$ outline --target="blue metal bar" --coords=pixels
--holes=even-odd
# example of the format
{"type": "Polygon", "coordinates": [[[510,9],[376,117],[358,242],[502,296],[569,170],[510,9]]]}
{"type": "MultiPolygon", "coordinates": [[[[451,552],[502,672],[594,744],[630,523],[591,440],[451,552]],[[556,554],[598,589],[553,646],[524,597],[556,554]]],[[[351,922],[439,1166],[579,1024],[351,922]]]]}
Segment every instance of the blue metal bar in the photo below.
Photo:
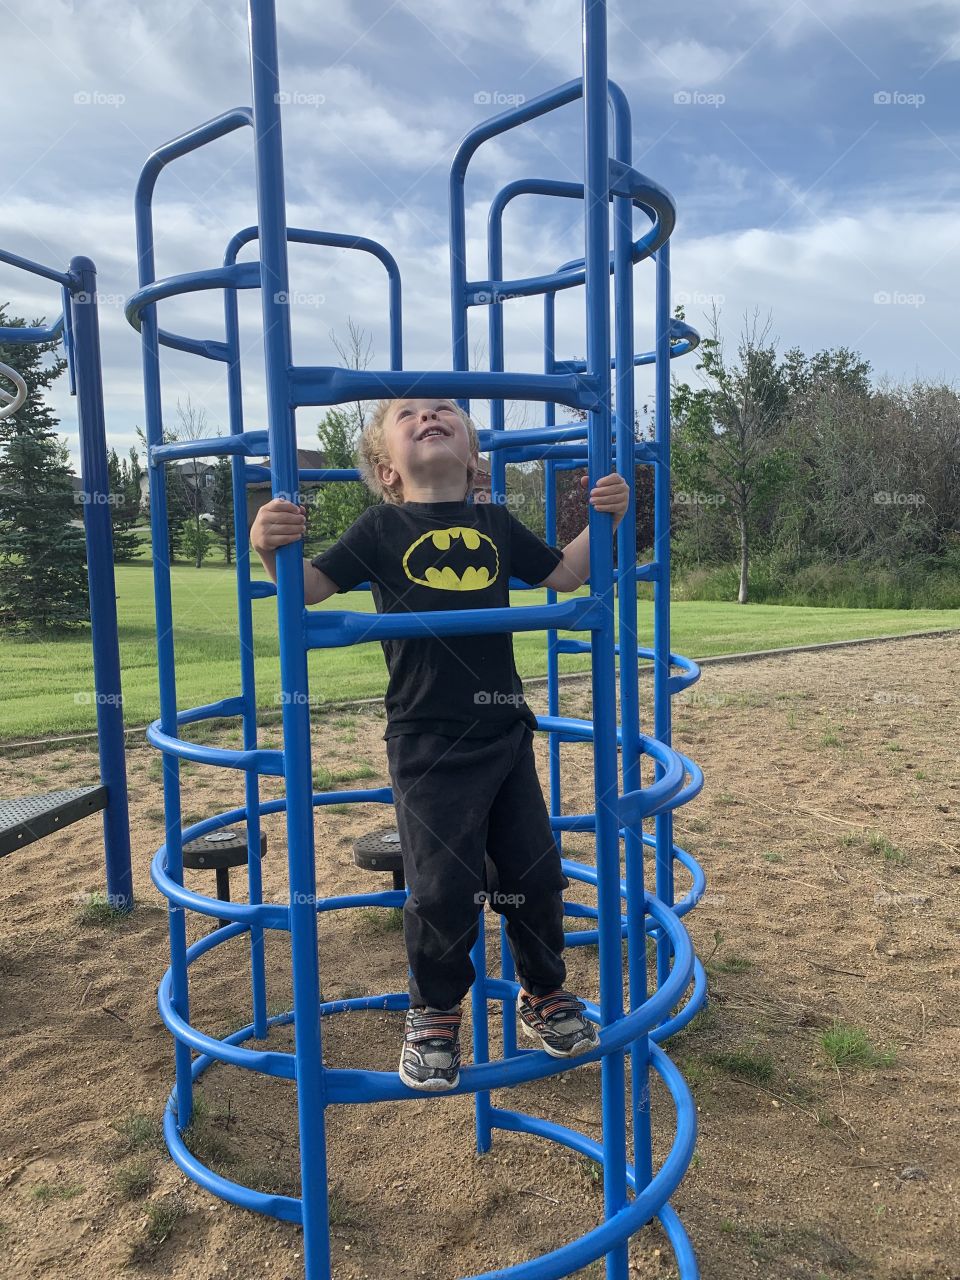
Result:
{"type": "MultiPolygon", "coordinates": [[[[537,446],[522,446],[516,449],[505,442],[499,446],[505,462],[532,461],[542,459],[565,460],[582,467],[586,465],[586,454],[583,444],[570,444],[560,443],[537,446]]],[[[654,462],[656,457],[648,442],[634,442],[634,460],[638,463],[654,462]]],[[[513,434],[508,431],[504,435],[513,434]]]]}
{"type": "Polygon", "coordinates": [[[334,647],[377,640],[446,635],[475,635],[509,631],[541,630],[553,622],[560,629],[583,630],[604,625],[597,597],[575,597],[557,605],[531,605],[520,609],[510,606],[480,610],[439,610],[426,613],[401,613],[365,614],[327,610],[320,612],[304,611],[302,627],[307,647],[334,647]]]}
{"type": "MultiPolygon", "coordinates": [[[[177,741],[176,682],[167,518],[166,473],[163,467],[149,467],[150,511],[158,658],[160,714],[156,744],[162,746],[165,827],[168,834],[168,861],[173,879],[182,884],[182,846],[179,768],[173,746],[177,741]]],[[[167,164],[253,121],[249,109],[239,108],[227,112],[168,142],[151,154],[140,172],[134,203],[140,292],[153,285],[156,280],[152,204],[157,179],[167,164]]],[[[156,314],[156,297],[166,296],[161,290],[136,306],[136,321],[141,334],[147,449],[163,444],[163,426],[159,356],[160,334],[156,314]]],[[[182,909],[171,904],[169,911],[171,966],[171,1000],[177,1014],[189,1023],[185,920],[182,909]]],[[[189,1048],[175,1039],[177,1123],[186,1128],[192,1116],[192,1074],[189,1048]]],[[[216,286],[201,279],[208,273],[195,273],[186,281],[202,288],[216,286]]]]}
{"type": "MultiPolygon", "coordinates": [[[[598,883],[600,1003],[601,1025],[604,1029],[624,1018],[619,889],[619,826],[617,818],[618,775],[614,662],[612,517],[591,507],[589,511],[590,579],[602,604],[601,627],[592,633],[591,667],[595,724],[594,775],[598,883]]],[[[583,58],[587,368],[600,387],[599,405],[589,411],[589,487],[611,471],[611,428],[608,183],[608,155],[606,14],[604,0],[583,0],[583,58]]],[[[625,1066],[622,1052],[604,1055],[601,1067],[605,1226],[627,1205],[624,1098],[625,1066]]],[[[628,1254],[623,1241],[607,1252],[607,1280],[627,1280],[628,1254]]]]}
{"type": "Polygon", "coordinates": [[[76,395],[81,465],[81,477],[100,776],[108,798],[103,813],[106,889],[108,903],[124,912],[134,906],[114,561],[95,266],[88,257],[74,257],[66,274],[0,249],[0,262],[61,285],[61,316],[50,326],[0,326],[0,342],[9,345],[42,345],[62,339],[67,357],[71,395],[76,395]]]}
{"type": "Polygon", "coordinates": [[[108,903],[126,911],[133,907],[133,894],[115,576],[103,395],[95,265],[88,257],[74,257],[69,267],[75,283],[72,299],[72,332],[75,345],[77,398],[81,455],[81,476],[93,655],[100,776],[108,792],[108,803],[103,812],[108,903]]]}
{"type": "Polygon", "coordinates": [[[504,397],[537,401],[556,401],[576,408],[587,409],[595,406],[597,398],[592,375],[557,375],[553,376],[477,371],[451,373],[440,370],[415,371],[405,370],[390,371],[348,370],[336,367],[312,367],[302,366],[289,369],[292,405],[296,407],[339,404],[349,400],[439,396],[492,398],[498,394],[504,397]]]}
{"type": "Polygon", "coordinates": [[[156,446],[149,450],[149,464],[154,465],[179,459],[232,456],[255,457],[266,456],[268,449],[268,432],[263,430],[244,432],[232,432],[227,436],[182,441],[156,446]]]}
{"type": "MultiPolygon", "coordinates": [[[[464,297],[467,306],[489,305],[496,306],[511,298],[531,296],[575,287],[584,283],[586,269],[582,258],[566,265],[554,273],[512,280],[501,279],[502,267],[491,270],[491,279],[466,283],[464,297]]],[[[647,199],[634,201],[651,214],[653,225],[647,234],[630,247],[631,262],[638,263],[648,256],[669,237],[675,218],[675,208],[669,195],[656,183],[635,173],[636,182],[630,184],[630,189],[644,189],[647,199]]],[[[519,181],[504,189],[511,197],[522,192],[583,198],[583,188],[577,184],[532,179],[519,181]]],[[[502,214],[502,207],[495,201],[489,216],[498,220],[502,214]]],[[[610,198],[616,193],[615,181],[610,187],[610,198]]],[[[613,272],[614,262],[611,254],[608,268],[613,272]]]]}
{"type": "MultiPolygon", "coordinates": [[[[5,264],[52,281],[69,290],[75,287],[76,281],[71,275],[43,265],[8,251],[0,250],[0,263],[5,264]]],[[[34,338],[26,340],[32,342],[49,340],[45,338],[34,338]]],[[[43,330],[23,330],[23,332],[47,332],[43,330]]]]}
{"type": "MultiPolygon", "coordinates": [[[[246,463],[243,456],[234,454],[231,464],[231,489],[233,505],[240,679],[243,749],[254,754],[258,749],[258,735],[252,601],[255,597],[250,569],[250,545],[247,510],[246,463]]],[[[231,438],[245,439],[251,434],[244,431],[238,300],[236,289],[226,288],[223,294],[225,346],[228,352],[227,379],[227,400],[231,438]]],[[[255,767],[244,771],[244,785],[247,839],[247,874],[249,902],[254,905],[262,904],[261,823],[259,773],[255,767]]],[[[259,1040],[267,1036],[268,1028],[264,931],[258,921],[250,924],[251,999],[254,1033],[259,1040]]],[[[223,265],[232,266],[230,242],[223,265]]],[[[274,584],[270,582],[271,594],[275,594],[274,584]]]]}
{"type": "MultiPolygon", "coordinates": [[[[299,470],[298,475],[300,481],[327,481],[348,480],[355,481],[361,478],[359,470],[355,468],[309,468],[299,470]]],[[[247,465],[243,472],[246,484],[262,483],[270,480],[270,472],[269,467],[256,465],[247,465]]]]}
{"type": "MultiPolygon", "coordinates": [[[[451,165],[449,181],[449,217],[450,239],[452,340],[453,369],[468,370],[468,329],[466,299],[467,284],[466,265],[465,188],[466,171],[473,156],[482,143],[580,98],[583,91],[582,79],[577,78],[487,120],[470,131],[460,143],[451,165]]],[[[469,410],[469,393],[457,391],[463,409],[469,410]]]]}
{"type": "Polygon", "coordinates": [[[147,261],[140,259],[140,283],[154,279],[154,268],[151,206],[157,179],[166,165],[240,128],[253,125],[252,114],[249,108],[241,107],[232,109],[188,131],[156,149],[148,158],[141,171],[135,194],[135,210],[138,223],[143,229],[149,254],[147,261]]]}
{"type": "MultiPolygon", "coordinates": [[[[400,271],[395,259],[380,242],[364,237],[331,232],[287,227],[286,234],[288,243],[300,243],[343,248],[365,252],[374,256],[384,265],[388,276],[388,313],[391,369],[402,369],[402,289],[400,271]]],[[[225,255],[225,266],[235,262],[240,249],[247,243],[257,238],[258,232],[256,227],[249,227],[236,234],[230,242],[225,255]]]]}
{"type": "MultiPolygon", "coordinates": [[[[300,543],[291,543],[277,550],[277,604],[283,708],[284,776],[286,785],[292,963],[296,1038],[297,1099],[299,1122],[305,1265],[308,1277],[330,1274],[325,1114],[326,1094],[318,1004],[320,984],[318,966],[316,900],[308,679],[304,630],[303,558],[300,543]]],[[[254,118],[257,202],[262,277],[261,298],[268,405],[269,445],[273,496],[299,502],[289,306],[285,305],[289,287],[275,0],[250,0],[249,12],[254,118]]]]}
{"type": "MultiPolygon", "coordinates": [[[[670,672],[670,373],[670,251],[668,242],[656,254],[656,308],[655,433],[661,452],[661,464],[654,473],[655,505],[654,556],[661,570],[654,587],[654,735],[669,747],[672,739],[672,705],[669,686],[670,672]]],[[[668,905],[673,906],[673,814],[663,811],[656,817],[656,892],[668,905]]],[[[657,948],[657,978],[661,983],[669,970],[670,956],[665,940],[660,938],[657,948]]]]}
{"type": "MultiPolygon", "coordinates": [[[[584,422],[557,427],[551,423],[542,428],[523,428],[507,430],[477,428],[480,451],[486,451],[506,445],[510,446],[549,443],[560,443],[587,440],[588,428],[584,422]]],[[[547,406],[552,408],[552,401],[547,406]]]]}
{"type": "Polygon", "coordinates": [[[7,345],[32,345],[54,341],[62,337],[64,325],[64,318],[62,314],[53,325],[46,327],[22,327],[16,326],[0,327],[0,341],[7,345]]]}
{"type": "MultiPolygon", "coordinates": [[[[699,345],[700,337],[698,332],[690,326],[677,320],[671,321],[670,357],[674,359],[687,354],[699,345]]],[[[557,372],[579,372],[585,369],[586,365],[584,360],[569,360],[556,363],[557,372]]],[[[656,350],[634,354],[632,362],[635,367],[645,366],[656,362],[656,350]]],[[[630,364],[629,353],[625,353],[624,358],[620,363],[630,364]]],[[[612,364],[615,368],[618,362],[615,357],[612,364]]]]}
{"type": "Polygon", "coordinates": [[[256,262],[245,262],[226,267],[216,267],[176,275],[144,284],[125,303],[125,316],[134,328],[140,329],[140,321],[143,310],[159,301],[189,293],[226,288],[256,288],[260,286],[260,264],[256,262]]]}
{"type": "MultiPolygon", "coordinates": [[[[71,314],[72,308],[71,292],[65,285],[61,289],[61,316],[55,324],[62,326],[62,336],[67,365],[69,391],[71,396],[77,396],[76,346],[71,314]]],[[[102,399],[102,364],[100,382],[102,399]]]]}
{"type": "MultiPolygon", "coordinates": [[[[625,846],[629,1007],[641,1006],[647,999],[646,927],[642,819],[625,821],[625,804],[630,793],[649,799],[642,790],[640,717],[639,712],[637,610],[635,579],[618,576],[619,666],[623,796],[620,805],[621,822],[625,822],[625,846]]],[[[614,313],[616,320],[614,364],[616,375],[617,468],[629,487],[629,505],[618,529],[618,566],[635,565],[637,557],[636,518],[633,271],[633,203],[629,198],[614,199],[614,313]]],[[[631,1045],[631,1097],[634,1168],[639,1181],[645,1186],[653,1177],[649,1074],[650,1051],[648,1039],[638,1039],[631,1045]]],[[[630,168],[632,149],[631,114],[625,97],[620,90],[613,96],[615,158],[626,169],[630,168]]]]}

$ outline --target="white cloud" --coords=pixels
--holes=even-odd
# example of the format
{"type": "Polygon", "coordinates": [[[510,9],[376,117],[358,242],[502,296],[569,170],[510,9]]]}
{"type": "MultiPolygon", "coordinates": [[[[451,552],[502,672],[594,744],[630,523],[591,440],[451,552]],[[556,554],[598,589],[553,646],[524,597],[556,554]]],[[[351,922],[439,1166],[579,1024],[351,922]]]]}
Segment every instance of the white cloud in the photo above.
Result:
{"type": "MultiPolygon", "coordinates": [[[[770,311],[783,348],[797,344],[808,352],[843,345],[859,350],[871,361],[875,374],[956,378],[960,367],[960,351],[951,317],[960,280],[960,242],[954,217],[943,211],[914,212],[910,236],[903,236],[903,215],[887,206],[877,206],[784,230],[754,229],[675,243],[672,252],[674,290],[699,300],[686,308],[688,321],[702,328],[711,296],[721,300],[723,331],[733,337],[745,312],[770,311]]],[[[677,362],[675,371],[688,378],[690,363],[677,362]]]]}

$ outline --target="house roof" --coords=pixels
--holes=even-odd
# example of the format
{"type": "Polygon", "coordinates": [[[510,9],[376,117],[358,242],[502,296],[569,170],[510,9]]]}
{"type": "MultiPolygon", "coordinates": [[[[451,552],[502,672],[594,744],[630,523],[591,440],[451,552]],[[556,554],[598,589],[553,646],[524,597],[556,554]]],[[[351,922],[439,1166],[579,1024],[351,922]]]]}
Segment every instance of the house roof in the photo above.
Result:
{"type": "MultiPolygon", "coordinates": [[[[327,465],[326,454],[320,450],[297,448],[297,462],[299,470],[323,469],[327,465]]],[[[270,480],[254,482],[246,487],[254,491],[270,487],[270,480]]],[[[269,458],[265,456],[259,465],[269,465],[269,458]]]]}

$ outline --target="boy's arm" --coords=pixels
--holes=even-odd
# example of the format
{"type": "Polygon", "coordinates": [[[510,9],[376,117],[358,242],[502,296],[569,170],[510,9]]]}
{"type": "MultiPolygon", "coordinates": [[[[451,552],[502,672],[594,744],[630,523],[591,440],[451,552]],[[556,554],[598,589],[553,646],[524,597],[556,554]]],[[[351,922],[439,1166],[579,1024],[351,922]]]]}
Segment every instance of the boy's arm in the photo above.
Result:
{"type": "MultiPolygon", "coordinates": [[[[251,543],[271,580],[277,584],[276,550],[281,546],[300,540],[305,529],[305,508],[281,499],[272,499],[259,510],[251,528],[251,543]]],[[[307,606],[318,604],[340,590],[336,582],[304,558],[303,563],[304,585],[304,599],[307,606]]]]}
{"type": "MultiPolygon", "coordinates": [[[[308,607],[322,602],[337,592],[339,588],[336,582],[314,566],[308,559],[303,558],[304,589],[304,602],[308,607]]],[[[275,551],[255,548],[267,573],[273,582],[277,582],[275,551]]]]}
{"type": "MultiPolygon", "coordinates": [[[[562,551],[563,558],[549,576],[537,585],[561,592],[573,592],[589,578],[590,556],[589,524],[562,551]]],[[[627,509],[629,501],[629,489],[624,479],[616,472],[601,478],[590,492],[589,500],[596,510],[613,514],[612,530],[615,531],[627,509]]],[[[589,478],[581,477],[581,484],[586,485],[589,478]]]]}

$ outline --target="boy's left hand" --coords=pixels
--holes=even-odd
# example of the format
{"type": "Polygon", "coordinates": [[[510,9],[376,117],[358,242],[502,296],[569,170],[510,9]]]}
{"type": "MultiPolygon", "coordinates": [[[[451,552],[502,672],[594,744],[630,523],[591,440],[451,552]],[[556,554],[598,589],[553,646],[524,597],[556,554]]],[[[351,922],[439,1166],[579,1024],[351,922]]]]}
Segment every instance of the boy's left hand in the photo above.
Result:
{"type": "MultiPolygon", "coordinates": [[[[618,522],[626,512],[629,501],[629,487],[622,476],[615,472],[599,479],[589,493],[588,500],[596,510],[611,513],[618,522]]],[[[581,485],[585,486],[589,484],[588,476],[582,476],[581,485]]]]}

